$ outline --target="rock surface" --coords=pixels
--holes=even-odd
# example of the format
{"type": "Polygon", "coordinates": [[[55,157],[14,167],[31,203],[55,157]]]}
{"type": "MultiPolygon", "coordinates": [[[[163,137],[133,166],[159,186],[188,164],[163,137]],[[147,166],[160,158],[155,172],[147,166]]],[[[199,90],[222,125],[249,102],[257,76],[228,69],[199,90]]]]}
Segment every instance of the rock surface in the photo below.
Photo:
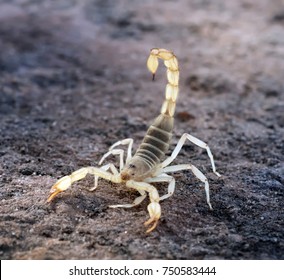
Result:
{"type": "MultiPolygon", "coordinates": [[[[0,248],[0,259],[284,259],[284,153],[283,149],[284,121],[284,8],[282,0],[198,1],[194,0],[160,1],[120,0],[116,1],[86,0],[30,1],[1,1],[0,8],[0,248]],[[172,197],[162,202],[162,217],[157,229],[150,234],[145,234],[143,223],[148,217],[146,199],[139,207],[128,209],[110,209],[107,205],[132,202],[138,193],[129,191],[122,186],[100,180],[100,187],[94,192],[87,191],[94,183],[90,175],[59,196],[50,204],[46,203],[50,187],[61,177],[83,166],[97,166],[99,159],[115,141],[130,137],[134,138],[136,149],[152,119],[158,114],[164,97],[165,69],[160,66],[154,84],[145,66],[149,51],[153,46],[174,50],[180,62],[180,94],[177,106],[174,135],[171,151],[184,131],[190,133],[208,143],[215,157],[217,169],[222,175],[220,179],[213,175],[207,153],[187,142],[174,163],[193,163],[203,171],[209,179],[213,212],[207,207],[203,185],[189,172],[176,172],[176,191],[172,197]]],[[[158,187],[161,194],[167,192],[167,186],[160,183],[158,187]]]]}

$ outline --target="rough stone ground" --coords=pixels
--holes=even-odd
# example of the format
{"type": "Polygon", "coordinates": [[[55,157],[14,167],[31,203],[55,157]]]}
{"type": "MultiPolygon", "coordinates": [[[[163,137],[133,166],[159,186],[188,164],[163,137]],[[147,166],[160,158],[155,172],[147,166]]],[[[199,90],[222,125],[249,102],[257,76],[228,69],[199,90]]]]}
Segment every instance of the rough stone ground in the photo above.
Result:
{"type": "MultiPolygon", "coordinates": [[[[30,0],[0,1],[0,180],[0,259],[284,259],[284,222],[283,183],[284,81],[284,7],[282,0],[243,0],[235,1],[181,0],[175,1],[121,0],[117,1],[87,0],[34,1],[30,0]],[[113,142],[133,136],[136,148],[152,119],[158,114],[164,97],[165,68],[159,68],[156,81],[152,82],[145,64],[150,49],[157,46],[174,50],[180,62],[180,96],[177,107],[174,137],[171,149],[184,132],[191,133],[209,144],[215,157],[217,169],[223,176],[219,179],[212,173],[209,160],[205,152],[187,142],[175,162],[180,163],[192,162],[209,177],[213,212],[208,209],[202,184],[189,172],[175,173],[177,187],[173,197],[162,202],[162,218],[156,230],[146,235],[143,223],[148,217],[146,199],[140,206],[130,209],[110,209],[107,205],[131,202],[138,194],[102,180],[96,193],[87,191],[94,181],[91,176],[77,183],[50,204],[45,203],[50,189],[57,179],[83,166],[95,165],[113,142]]],[[[158,186],[161,194],[166,192],[167,186],[162,184],[158,186]]]]}

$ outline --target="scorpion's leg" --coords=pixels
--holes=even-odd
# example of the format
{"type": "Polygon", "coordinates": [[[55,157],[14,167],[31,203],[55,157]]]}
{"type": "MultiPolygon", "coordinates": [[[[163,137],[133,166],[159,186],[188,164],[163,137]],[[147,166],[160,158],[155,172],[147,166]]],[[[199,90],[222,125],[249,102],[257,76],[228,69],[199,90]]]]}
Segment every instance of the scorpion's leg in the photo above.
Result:
{"type": "Polygon", "coordinates": [[[210,159],[213,171],[218,177],[221,176],[216,170],[214,161],[213,156],[209,147],[206,143],[191,135],[186,133],[184,133],[178,142],[175,148],[170,157],[169,157],[161,164],[163,168],[164,167],[168,166],[177,156],[180,151],[186,140],[186,139],[193,143],[194,144],[204,149],[206,149],[208,155],[210,159]]]}
{"type": "Polygon", "coordinates": [[[120,170],[122,169],[124,165],[123,158],[124,151],[122,149],[113,149],[116,147],[120,145],[128,145],[126,161],[127,164],[132,157],[132,152],[133,140],[132,138],[129,138],[122,140],[115,143],[110,147],[108,152],[105,154],[104,154],[99,163],[100,165],[109,155],[114,154],[120,154],[120,170]],[[119,153],[113,151],[117,151],[119,150],[121,152],[119,153]],[[122,165],[121,163],[122,161],[122,165]]]}
{"type": "Polygon", "coordinates": [[[125,204],[111,205],[108,207],[112,208],[116,208],[120,207],[125,208],[129,208],[139,205],[146,197],[147,196],[144,190],[138,190],[138,192],[142,195],[138,197],[132,202],[134,203],[130,204],[125,204]]]}
{"type": "Polygon", "coordinates": [[[151,178],[147,178],[145,181],[149,183],[156,182],[167,182],[169,183],[168,188],[168,193],[160,197],[160,201],[168,198],[173,195],[175,188],[175,181],[174,177],[168,175],[164,173],[163,173],[155,177],[151,178]]]}
{"type": "Polygon", "coordinates": [[[159,202],[160,198],[158,192],[156,188],[148,183],[144,182],[138,182],[131,180],[130,180],[125,183],[127,187],[135,189],[139,191],[145,191],[149,193],[150,203],[147,208],[149,213],[150,217],[144,224],[146,226],[153,225],[149,228],[148,228],[146,232],[148,233],[155,229],[157,225],[159,219],[161,215],[161,208],[159,202]]]}
{"type": "Polygon", "coordinates": [[[119,155],[120,157],[120,168],[119,166],[120,171],[123,169],[124,165],[124,159],[123,161],[124,151],[121,149],[114,149],[107,152],[107,153],[103,155],[103,156],[99,162],[99,165],[101,165],[106,158],[110,155],[119,155]]]}
{"type": "Polygon", "coordinates": [[[208,204],[210,209],[213,210],[213,209],[210,202],[209,185],[208,180],[205,176],[198,168],[191,164],[179,164],[181,165],[177,165],[166,167],[162,170],[166,173],[167,172],[174,172],[184,170],[191,170],[196,177],[201,181],[204,183],[205,190],[207,203],[208,204]]]}
{"type": "MultiPolygon", "coordinates": [[[[120,174],[119,173],[116,167],[111,163],[105,165],[99,168],[102,170],[107,171],[110,169],[112,173],[112,174],[116,175],[120,174]]],[[[97,188],[98,184],[98,182],[99,176],[95,175],[94,178],[94,187],[89,189],[89,191],[93,191],[97,188]]]]}
{"type": "Polygon", "coordinates": [[[126,161],[127,164],[132,157],[132,152],[133,140],[132,138],[128,138],[123,140],[118,141],[112,145],[109,149],[109,150],[113,150],[114,147],[121,145],[128,145],[126,161]]]}
{"type": "Polygon", "coordinates": [[[120,175],[114,175],[108,172],[95,167],[86,167],[78,170],[74,172],[70,175],[64,176],[53,185],[50,191],[50,194],[47,201],[50,202],[56,196],[61,192],[64,191],[70,187],[72,183],[80,180],[86,177],[87,174],[91,174],[105,179],[115,183],[119,183],[122,181],[120,175]]]}

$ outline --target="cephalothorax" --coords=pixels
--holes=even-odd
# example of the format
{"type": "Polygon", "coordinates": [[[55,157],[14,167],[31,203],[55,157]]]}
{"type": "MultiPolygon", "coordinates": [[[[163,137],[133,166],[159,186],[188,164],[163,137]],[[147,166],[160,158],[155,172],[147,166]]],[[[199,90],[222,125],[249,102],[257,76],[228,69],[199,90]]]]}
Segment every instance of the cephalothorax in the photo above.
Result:
{"type": "Polygon", "coordinates": [[[160,201],[169,197],[174,193],[175,185],[175,179],[167,173],[183,170],[191,170],[196,177],[204,183],[207,202],[211,210],[208,181],[203,173],[192,164],[182,164],[169,166],[177,156],[186,140],[187,140],[206,150],[211,162],[213,171],[217,176],[221,176],[216,171],[212,154],[207,144],[187,133],[183,134],[172,153],[171,156],[165,159],[165,153],[168,151],[173,129],[175,108],[178,95],[179,70],[176,56],[172,52],[165,49],[155,48],[151,50],[150,55],[147,61],[147,66],[154,76],[158,67],[158,59],[162,59],[167,69],[167,78],[168,82],[166,87],[165,100],[162,106],[160,114],[154,121],[148,130],[142,142],[133,157],[132,150],[133,139],[129,138],[116,142],[102,158],[99,163],[99,166],[110,155],[120,155],[120,165],[119,170],[111,163],[98,168],[96,167],[84,167],[57,181],[50,191],[49,202],[59,193],[69,188],[73,182],[83,179],[88,174],[93,174],[95,177],[95,185],[91,190],[97,189],[98,179],[101,178],[108,180],[114,183],[125,183],[126,187],[137,190],[140,194],[131,204],[110,205],[111,208],[120,207],[130,208],[139,204],[149,195],[150,203],[148,206],[148,210],[150,217],[143,225],[148,226],[147,232],[151,232],[156,227],[161,214],[160,201]],[[168,182],[168,192],[160,197],[158,191],[152,184],[156,182],[168,182]],[[124,150],[115,148],[120,145],[128,145],[126,159],[124,162],[124,150]]]}

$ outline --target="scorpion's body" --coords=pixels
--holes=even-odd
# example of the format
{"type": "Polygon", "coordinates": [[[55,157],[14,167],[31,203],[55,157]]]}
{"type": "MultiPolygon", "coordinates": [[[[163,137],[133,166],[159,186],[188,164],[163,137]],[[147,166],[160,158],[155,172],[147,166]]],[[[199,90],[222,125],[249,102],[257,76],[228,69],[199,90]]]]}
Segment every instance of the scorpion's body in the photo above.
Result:
{"type": "Polygon", "coordinates": [[[184,134],[179,141],[171,156],[164,160],[166,152],[168,151],[173,130],[176,101],[178,94],[179,71],[177,59],[173,53],[167,50],[155,48],[151,50],[147,63],[148,69],[153,73],[153,79],[158,66],[158,59],[162,59],[167,69],[167,75],[168,83],[166,87],[165,100],[162,106],[160,114],[154,121],[148,130],[142,142],[132,158],[131,152],[133,141],[131,138],[120,141],[111,146],[108,152],[101,159],[100,164],[110,155],[120,155],[120,165],[119,172],[113,164],[107,164],[99,168],[93,167],[87,167],[79,169],[71,174],[60,179],[52,188],[48,201],[50,201],[59,193],[69,188],[72,183],[83,178],[89,173],[95,175],[95,187],[90,190],[94,190],[98,184],[98,178],[100,177],[115,183],[125,183],[126,187],[135,189],[142,195],[135,199],[132,204],[114,205],[109,207],[132,207],[141,203],[149,193],[150,202],[148,209],[150,217],[145,223],[146,226],[153,224],[146,232],[152,231],[156,226],[161,214],[160,201],[169,197],[173,194],[175,186],[175,181],[173,177],[168,175],[167,173],[181,170],[190,169],[205,185],[206,196],[208,205],[212,209],[209,196],[209,185],[205,176],[193,164],[185,164],[168,166],[177,156],[184,143],[187,139],[202,148],[206,149],[212,165],[213,171],[216,175],[221,176],[216,171],[212,154],[207,144],[196,138],[188,134],[184,134]],[[169,182],[168,193],[160,197],[156,188],[150,184],[154,182],[169,182]],[[124,165],[124,151],[121,149],[115,149],[120,145],[128,145],[127,156],[124,165]]]}
{"type": "Polygon", "coordinates": [[[141,181],[149,177],[152,177],[158,165],[164,157],[169,148],[169,145],[172,135],[173,124],[174,118],[166,115],[160,114],[154,121],[148,130],[142,142],[133,157],[121,172],[121,175],[124,180],[135,179],[133,180],[141,181]]]}

